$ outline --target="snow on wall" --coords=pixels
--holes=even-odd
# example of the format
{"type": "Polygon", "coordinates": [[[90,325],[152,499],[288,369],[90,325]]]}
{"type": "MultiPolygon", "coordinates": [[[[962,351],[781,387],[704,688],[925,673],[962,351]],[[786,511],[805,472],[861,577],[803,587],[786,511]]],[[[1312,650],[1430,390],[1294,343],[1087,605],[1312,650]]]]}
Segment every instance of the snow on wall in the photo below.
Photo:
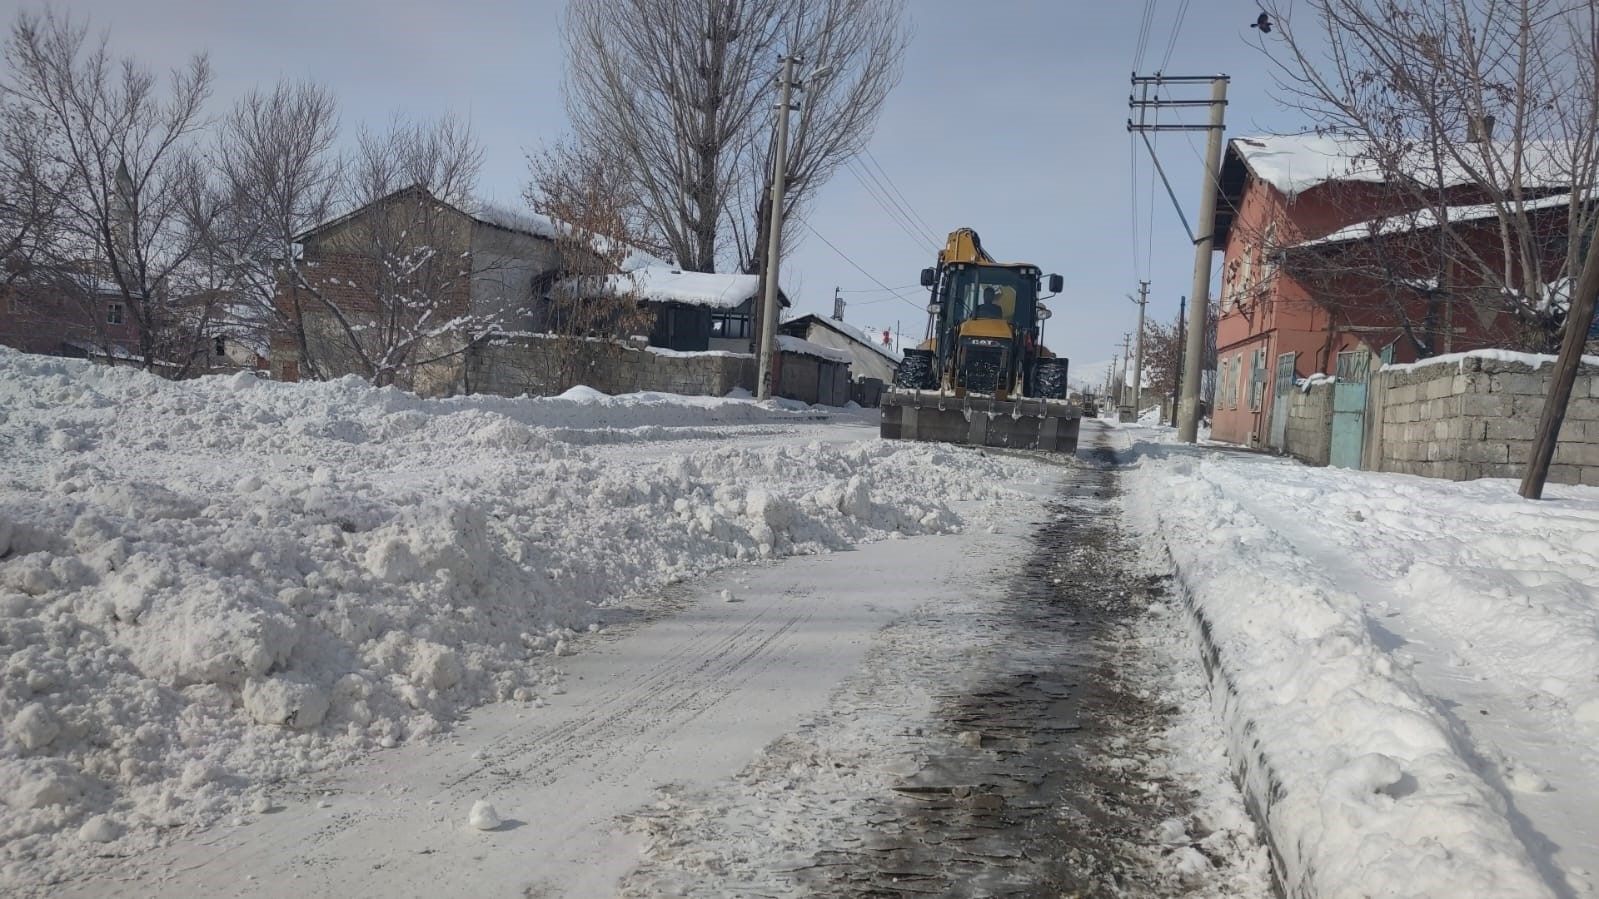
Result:
{"type": "MultiPolygon", "coordinates": [[[[1501,349],[1481,349],[1464,352],[1438,355],[1410,363],[1384,365],[1381,370],[1390,373],[1408,372],[1432,366],[1451,365],[1463,370],[1467,359],[1475,359],[1492,362],[1521,364],[1533,370],[1555,363],[1557,357],[1549,354],[1537,354],[1501,349]]],[[[1581,363],[1588,366],[1599,366],[1599,356],[1582,356],[1581,363]]]]}
{"type": "Polygon", "coordinates": [[[350,379],[306,384],[267,383],[250,374],[170,383],[144,373],[0,351],[0,698],[0,893],[71,871],[80,825],[101,814],[112,843],[97,850],[132,854],[154,845],[160,828],[195,826],[258,807],[270,782],[436,733],[465,708],[496,700],[540,705],[561,686],[550,660],[611,599],[732,564],[788,554],[825,552],[892,535],[956,531],[963,524],[948,502],[990,500],[1003,509],[1021,463],[915,443],[738,445],[634,456],[582,445],[646,439],[664,424],[679,438],[686,428],[782,417],[784,406],[701,397],[602,397],[585,390],[543,401],[482,397],[430,400],[350,379]]]}

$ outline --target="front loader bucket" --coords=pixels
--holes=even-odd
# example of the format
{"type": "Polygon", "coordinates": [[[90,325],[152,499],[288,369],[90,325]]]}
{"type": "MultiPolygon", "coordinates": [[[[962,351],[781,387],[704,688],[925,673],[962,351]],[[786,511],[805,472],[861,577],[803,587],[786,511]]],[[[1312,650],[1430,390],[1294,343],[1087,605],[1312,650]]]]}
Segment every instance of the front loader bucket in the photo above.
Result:
{"type": "Polygon", "coordinates": [[[956,397],[936,392],[894,389],[884,394],[881,403],[882,414],[880,434],[885,439],[901,439],[1072,453],[1076,449],[1081,418],[1080,410],[1074,405],[1061,401],[1025,398],[1012,401],[999,401],[982,397],[956,397]]]}

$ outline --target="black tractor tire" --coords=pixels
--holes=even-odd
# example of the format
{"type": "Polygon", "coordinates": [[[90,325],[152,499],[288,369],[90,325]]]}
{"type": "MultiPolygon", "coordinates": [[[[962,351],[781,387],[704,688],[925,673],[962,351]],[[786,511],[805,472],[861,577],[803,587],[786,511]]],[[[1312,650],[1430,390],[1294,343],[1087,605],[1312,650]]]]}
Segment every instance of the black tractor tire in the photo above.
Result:
{"type": "Polygon", "coordinates": [[[936,388],[935,354],[930,350],[911,349],[903,351],[903,359],[895,372],[893,383],[894,387],[922,390],[936,388]]]}
{"type": "Polygon", "coordinates": [[[1034,379],[1035,397],[1049,399],[1066,399],[1068,392],[1068,360],[1064,358],[1040,359],[1036,364],[1034,379]]]}

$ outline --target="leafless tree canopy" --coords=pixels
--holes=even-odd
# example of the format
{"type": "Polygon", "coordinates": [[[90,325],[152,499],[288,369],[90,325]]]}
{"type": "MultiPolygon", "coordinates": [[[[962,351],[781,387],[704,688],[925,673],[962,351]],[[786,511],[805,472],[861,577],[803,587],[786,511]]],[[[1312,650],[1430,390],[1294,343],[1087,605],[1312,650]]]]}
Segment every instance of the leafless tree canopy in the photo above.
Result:
{"type": "Polygon", "coordinates": [[[760,269],[762,189],[770,183],[775,76],[783,53],[798,53],[810,66],[829,65],[834,70],[796,95],[800,110],[793,121],[785,205],[796,211],[838,167],[865,146],[888,92],[897,84],[907,32],[902,24],[903,0],[570,0],[565,25],[569,72],[566,100],[578,139],[585,147],[606,148],[622,164],[644,213],[679,263],[694,270],[760,269]]]}
{"type": "MultiPolygon", "coordinates": [[[[195,140],[205,125],[201,109],[210,92],[211,72],[205,56],[195,56],[163,83],[132,59],[112,59],[104,38],[91,42],[87,26],[51,11],[17,16],[4,46],[8,70],[4,90],[7,122],[38,130],[6,137],[7,172],[23,174],[23,186],[8,188],[8,207],[50,211],[40,220],[53,230],[48,261],[32,246],[47,271],[72,271],[78,284],[87,279],[111,285],[139,325],[139,353],[147,367],[166,360],[184,367],[196,352],[195,342],[212,310],[195,259],[221,207],[196,156],[195,140]]],[[[7,235],[15,246],[19,232],[28,251],[26,226],[7,235]]]]}
{"type": "Polygon", "coordinates": [[[1550,340],[1563,321],[1559,284],[1575,277],[1582,263],[1581,248],[1594,223],[1591,195],[1599,157],[1599,7],[1579,0],[1303,0],[1265,0],[1263,7],[1278,23],[1278,34],[1264,39],[1266,52],[1276,64],[1281,98],[1306,113],[1318,130],[1352,137],[1362,145],[1362,162],[1373,165],[1403,197],[1403,206],[1433,213],[1441,239],[1431,261],[1440,278],[1452,271],[1475,289],[1489,287],[1500,303],[1550,340]],[[1496,252],[1486,252],[1448,212],[1464,203],[1491,204],[1498,237],[1496,252]],[[1564,239],[1555,247],[1527,204],[1566,191],[1564,239]]]}
{"type": "Polygon", "coordinates": [[[219,127],[214,156],[228,199],[228,208],[214,235],[233,261],[236,287],[246,301],[261,342],[273,331],[290,334],[300,350],[301,370],[313,377],[322,375],[316,355],[306,340],[304,306],[311,299],[297,277],[283,278],[285,272],[298,273],[297,237],[308,228],[329,218],[340,200],[342,167],[337,151],[337,106],[329,90],[313,83],[281,82],[269,91],[252,90],[239,99],[219,127]]]}

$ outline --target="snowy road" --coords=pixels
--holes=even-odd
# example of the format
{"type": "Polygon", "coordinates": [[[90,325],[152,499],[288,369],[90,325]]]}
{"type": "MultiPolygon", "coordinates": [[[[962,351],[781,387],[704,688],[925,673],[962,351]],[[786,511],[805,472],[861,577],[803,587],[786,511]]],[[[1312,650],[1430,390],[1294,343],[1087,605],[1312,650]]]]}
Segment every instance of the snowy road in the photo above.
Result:
{"type": "Polygon", "coordinates": [[[72,884],[61,896],[191,895],[438,896],[442,888],[461,895],[603,895],[637,862],[641,837],[620,833],[620,818],[647,804],[658,786],[693,789],[730,776],[746,765],[760,748],[818,712],[839,682],[853,672],[881,626],[933,597],[979,596],[997,582],[990,572],[1013,567],[1027,542],[1013,533],[889,540],[854,552],[795,559],[698,583],[677,608],[629,628],[621,639],[595,638],[563,663],[565,692],[536,714],[495,705],[473,714],[450,742],[401,748],[277,799],[281,809],[242,826],[218,828],[145,857],[100,879],[72,884]],[[481,833],[466,827],[467,808],[480,797],[491,800],[507,823],[497,832],[481,833]],[[735,603],[721,600],[722,589],[733,592],[735,603]]]}

